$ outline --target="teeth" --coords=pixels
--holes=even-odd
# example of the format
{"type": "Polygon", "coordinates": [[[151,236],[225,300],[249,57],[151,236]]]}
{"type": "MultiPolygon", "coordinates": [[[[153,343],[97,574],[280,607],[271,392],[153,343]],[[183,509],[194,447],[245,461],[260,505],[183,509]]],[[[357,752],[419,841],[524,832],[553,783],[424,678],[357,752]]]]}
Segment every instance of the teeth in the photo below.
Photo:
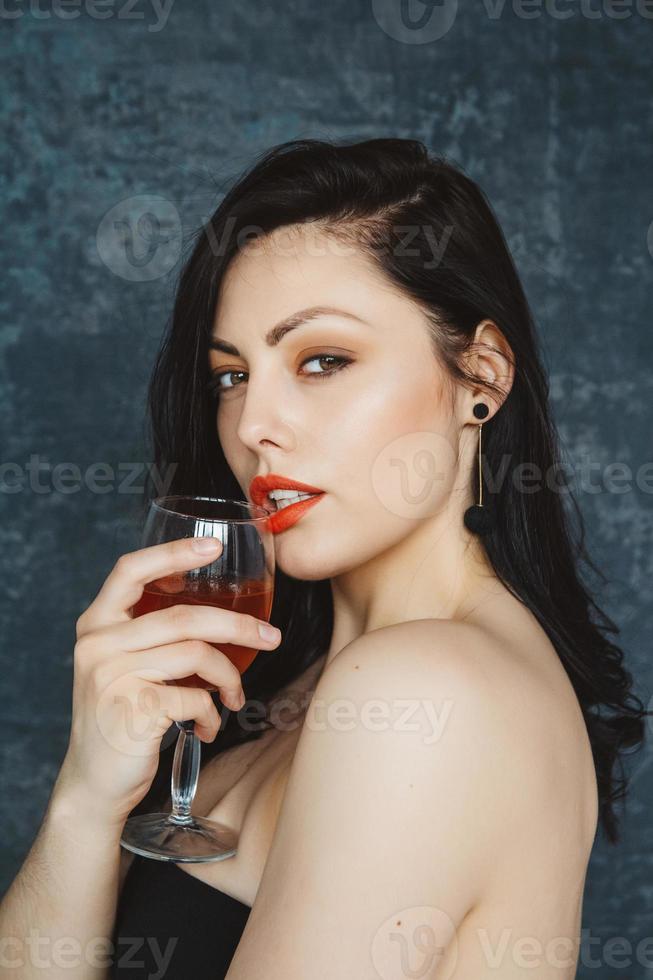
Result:
{"type": "Polygon", "coordinates": [[[316,494],[304,493],[292,490],[287,490],[277,489],[269,492],[268,496],[276,505],[277,512],[278,511],[299,501],[299,500],[308,499],[316,494]]]}
{"type": "Polygon", "coordinates": [[[294,490],[279,489],[270,491],[268,495],[272,500],[294,497],[303,497],[312,496],[313,494],[304,493],[294,490]]]}
{"type": "Polygon", "coordinates": [[[291,506],[297,502],[301,499],[309,499],[306,497],[297,498],[292,500],[291,499],[287,499],[276,501],[275,500],[277,512],[289,506],[291,506]]]}

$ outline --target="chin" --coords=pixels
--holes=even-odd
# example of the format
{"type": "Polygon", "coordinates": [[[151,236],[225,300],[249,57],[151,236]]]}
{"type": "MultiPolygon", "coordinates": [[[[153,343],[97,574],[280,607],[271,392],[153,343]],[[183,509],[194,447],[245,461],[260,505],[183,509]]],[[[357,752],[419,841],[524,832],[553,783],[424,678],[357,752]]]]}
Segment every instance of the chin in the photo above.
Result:
{"type": "Polygon", "coordinates": [[[286,539],[282,541],[283,534],[275,537],[275,565],[287,575],[302,581],[317,581],[328,578],[337,573],[339,567],[342,563],[342,555],[333,553],[334,542],[330,541],[327,546],[320,546],[320,535],[312,535],[310,542],[306,540],[302,541],[286,539]]]}
{"type": "Polygon", "coordinates": [[[316,556],[313,549],[309,555],[308,561],[304,558],[290,553],[292,549],[288,548],[288,555],[282,554],[283,549],[279,548],[275,556],[276,566],[289,576],[300,581],[318,581],[328,578],[337,573],[333,568],[333,564],[322,560],[316,556]]]}
{"type": "Polygon", "coordinates": [[[289,540],[282,543],[277,540],[275,556],[276,566],[289,576],[302,581],[316,581],[335,578],[355,569],[365,562],[369,557],[362,543],[358,549],[352,538],[344,535],[336,540],[333,534],[328,534],[328,539],[320,545],[318,535],[313,540],[318,543],[296,543],[289,540]]]}

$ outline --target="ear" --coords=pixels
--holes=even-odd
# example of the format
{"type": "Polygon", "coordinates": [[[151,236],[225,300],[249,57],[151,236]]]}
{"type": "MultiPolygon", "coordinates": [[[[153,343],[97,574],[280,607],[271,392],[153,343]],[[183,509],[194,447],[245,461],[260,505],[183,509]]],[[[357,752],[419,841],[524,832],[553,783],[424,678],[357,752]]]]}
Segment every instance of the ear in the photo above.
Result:
{"type": "Polygon", "coordinates": [[[470,393],[470,417],[472,417],[472,404],[479,400],[479,393],[489,406],[490,413],[484,421],[488,421],[498,410],[508,396],[514,380],[514,355],[502,332],[492,320],[484,319],[476,327],[474,339],[466,357],[466,368],[481,379],[498,386],[499,391],[490,394],[481,388],[470,393]]]}

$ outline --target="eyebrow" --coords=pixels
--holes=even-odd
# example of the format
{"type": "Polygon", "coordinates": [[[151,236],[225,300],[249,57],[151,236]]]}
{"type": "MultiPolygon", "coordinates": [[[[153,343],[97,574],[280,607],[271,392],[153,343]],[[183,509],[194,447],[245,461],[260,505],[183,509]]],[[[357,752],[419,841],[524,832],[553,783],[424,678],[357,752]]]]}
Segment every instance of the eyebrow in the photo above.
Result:
{"type": "MultiPolygon", "coordinates": [[[[300,326],[323,316],[336,315],[370,325],[368,322],[345,310],[334,307],[324,306],[313,306],[297,312],[282,320],[269,330],[265,337],[266,344],[270,347],[277,346],[286,334],[300,326]]],[[[241,356],[237,348],[226,341],[211,337],[209,345],[211,349],[215,349],[234,356],[241,356]]]]}

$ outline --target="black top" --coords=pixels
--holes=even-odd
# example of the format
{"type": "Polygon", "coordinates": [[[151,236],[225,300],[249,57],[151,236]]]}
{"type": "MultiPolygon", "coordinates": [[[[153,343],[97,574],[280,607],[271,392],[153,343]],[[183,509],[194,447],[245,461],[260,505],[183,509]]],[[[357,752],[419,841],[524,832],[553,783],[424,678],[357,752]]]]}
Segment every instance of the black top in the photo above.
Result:
{"type": "Polygon", "coordinates": [[[149,980],[220,980],[225,977],[251,910],[249,906],[240,902],[180,869],[172,862],[160,861],[135,855],[126,875],[118,907],[113,939],[113,960],[111,977],[149,980]]]}

